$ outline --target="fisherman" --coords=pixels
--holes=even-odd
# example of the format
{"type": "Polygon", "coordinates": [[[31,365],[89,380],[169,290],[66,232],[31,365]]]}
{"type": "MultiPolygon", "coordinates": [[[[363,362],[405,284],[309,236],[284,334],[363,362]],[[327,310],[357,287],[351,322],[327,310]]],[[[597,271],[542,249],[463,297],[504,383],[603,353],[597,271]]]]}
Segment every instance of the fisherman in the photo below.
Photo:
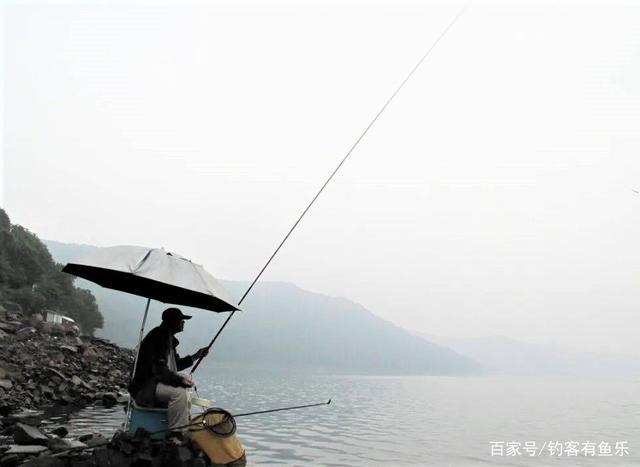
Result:
{"type": "Polygon", "coordinates": [[[177,372],[190,367],[200,358],[207,355],[208,351],[206,347],[198,350],[195,354],[182,358],[175,352],[179,342],[173,335],[183,331],[185,320],[191,319],[191,316],[185,315],[177,308],[167,308],[162,314],[162,323],[150,331],[141,342],[135,374],[128,388],[131,395],[139,406],[148,407],[168,407],[168,428],[173,431],[184,431],[189,423],[189,410],[186,389],[193,386],[193,381],[177,372]]]}

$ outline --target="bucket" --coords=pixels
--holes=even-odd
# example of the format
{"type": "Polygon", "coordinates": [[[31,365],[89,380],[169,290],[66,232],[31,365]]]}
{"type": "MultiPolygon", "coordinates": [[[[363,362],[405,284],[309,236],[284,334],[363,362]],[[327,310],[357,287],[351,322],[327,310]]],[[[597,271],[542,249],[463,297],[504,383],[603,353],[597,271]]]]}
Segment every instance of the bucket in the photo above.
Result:
{"type": "Polygon", "coordinates": [[[132,403],[132,409],[128,432],[133,433],[139,428],[142,428],[150,433],[159,432],[151,435],[152,438],[157,439],[162,439],[166,434],[166,430],[168,430],[168,422],[167,409],[157,408],[150,408],[138,406],[133,400],[132,403]]]}

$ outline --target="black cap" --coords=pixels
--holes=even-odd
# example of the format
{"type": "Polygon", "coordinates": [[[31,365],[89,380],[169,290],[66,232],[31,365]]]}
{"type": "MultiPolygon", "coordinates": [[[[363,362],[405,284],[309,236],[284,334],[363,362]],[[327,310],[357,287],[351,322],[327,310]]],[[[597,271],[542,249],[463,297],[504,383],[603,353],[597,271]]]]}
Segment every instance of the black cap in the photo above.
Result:
{"type": "Polygon", "coordinates": [[[172,322],[182,320],[186,320],[191,319],[191,316],[185,315],[182,313],[180,309],[176,308],[167,308],[162,314],[162,322],[172,322]]]}

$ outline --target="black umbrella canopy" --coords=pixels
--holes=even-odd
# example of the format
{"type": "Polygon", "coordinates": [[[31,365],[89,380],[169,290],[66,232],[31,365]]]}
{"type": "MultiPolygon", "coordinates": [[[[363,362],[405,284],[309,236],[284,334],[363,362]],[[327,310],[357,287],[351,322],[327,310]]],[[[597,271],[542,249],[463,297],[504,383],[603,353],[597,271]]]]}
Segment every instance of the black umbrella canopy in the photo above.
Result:
{"type": "Polygon", "coordinates": [[[200,265],[195,264],[179,255],[168,252],[163,249],[156,249],[134,246],[117,246],[99,249],[94,253],[64,267],[62,271],[98,284],[104,287],[141,296],[162,302],[199,308],[217,312],[234,311],[240,309],[220,283],[200,265]]]}

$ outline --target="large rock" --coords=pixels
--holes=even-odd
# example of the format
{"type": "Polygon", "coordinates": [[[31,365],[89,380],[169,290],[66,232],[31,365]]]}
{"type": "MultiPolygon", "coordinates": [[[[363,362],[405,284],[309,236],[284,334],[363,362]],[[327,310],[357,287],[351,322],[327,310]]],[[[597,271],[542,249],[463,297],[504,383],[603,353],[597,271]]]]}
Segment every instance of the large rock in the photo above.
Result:
{"type": "Polygon", "coordinates": [[[79,386],[79,385],[83,384],[83,380],[79,377],[77,375],[73,375],[71,379],[71,383],[75,386],[79,386]]]}
{"type": "Polygon", "coordinates": [[[118,396],[116,393],[107,392],[102,394],[102,402],[105,407],[112,407],[118,404],[119,403],[118,396]]]}
{"type": "Polygon", "coordinates": [[[52,433],[60,437],[60,438],[64,438],[69,432],[68,428],[64,426],[60,426],[50,431],[52,433]]]}
{"type": "Polygon", "coordinates": [[[21,423],[16,423],[13,428],[14,434],[14,441],[19,445],[46,445],[49,439],[48,437],[35,427],[21,423]]]}
{"type": "Polygon", "coordinates": [[[123,405],[128,403],[130,399],[130,396],[128,392],[120,391],[118,391],[117,396],[117,400],[118,404],[123,404],[123,405]]]}
{"type": "Polygon", "coordinates": [[[86,347],[83,352],[83,356],[85,360],[89,362],[93,362],[97,360],[99,357],[99,355],[96,350],[92,347],[86,347]]]}
{"type": "Polygon", "coordinates": [[[47,445],[50,450],[54,452],[67,451],[65,450],[77,449],[88,448],[87,444],[77,440],[73,440],[58,438],[50,439],[47,445]]]}
{"type": "Polygon", "coordinates": [[[92,434],[84,435],[79,437],[79,441],[85,444],[90,447],[97,447],[105,445],[109,442],[102,434],[98,433],[90,433],[92,434]]]}
{"type": "Polygon", "coordinates": [[[56,350],[58,351],[54,351],[50,352],[49,357],[51,361],[59,365],[65,362],[65,355],[62,351],[56,350]]]}
{"type": "Polygon", "coordinates": [[[10,445],[8,450],[4,454],[25,454],[23,455],[32,454],[38,454],[48,450],[47,446],[35,445],[10,445]]]}

